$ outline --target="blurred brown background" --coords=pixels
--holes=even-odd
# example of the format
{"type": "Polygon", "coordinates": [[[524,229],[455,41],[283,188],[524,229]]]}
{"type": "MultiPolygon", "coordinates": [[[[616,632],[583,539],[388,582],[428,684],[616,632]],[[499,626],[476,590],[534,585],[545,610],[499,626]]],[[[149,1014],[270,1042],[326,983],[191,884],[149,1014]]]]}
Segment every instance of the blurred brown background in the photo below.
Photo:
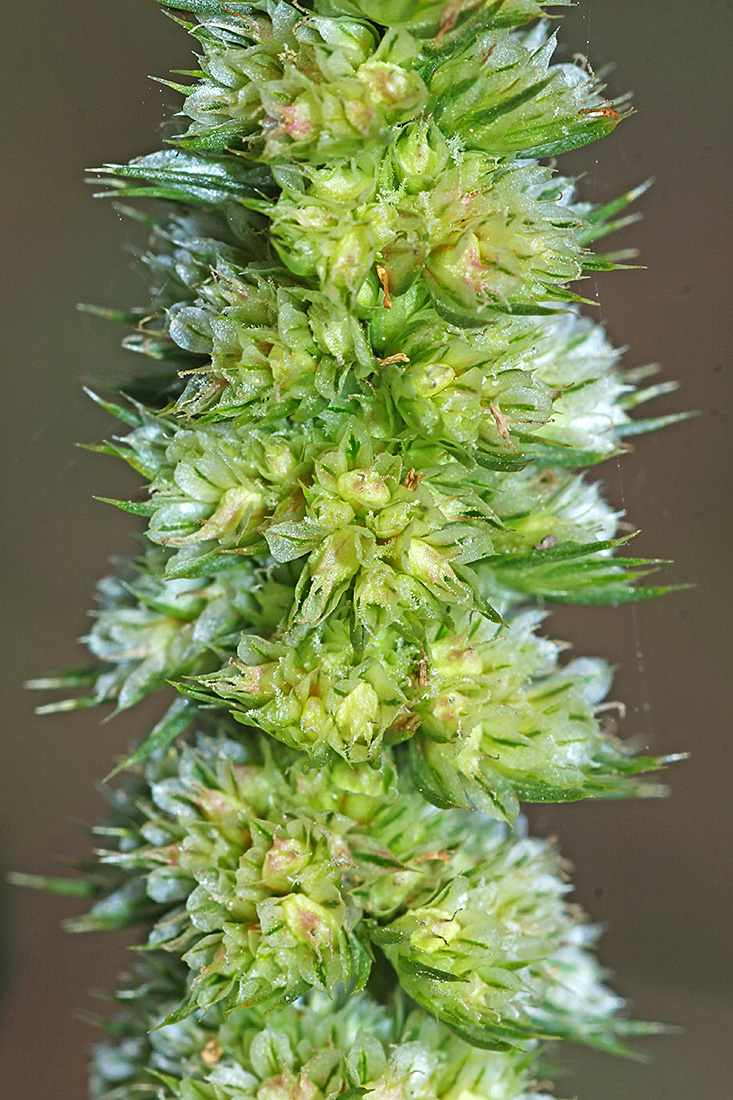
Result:
{"type": "MultiPolygon", "coordinates": [[[[612,91],[634,90],[637,113],[612,138],[566,159],[566,169],[585,172],[584,195],[602,201],[652,175],[657,185],[643,201],[644,219],[617,243],[638,243],[647,270],[601,276],[596,283],[601,312],[616,343],[630,345],[629,366],[659,360],[683,388],[666,407],[701,409],[702,417],[638,442],[634,453],[601,469],[612,497],[643,530],[633,551],[673,558],[671,580],[695,580],[697,589],[633,609],[561,610],[550,621],[554,635],[573,639],[578,652],[604,653],[620,666],[615,694],[630,705],[624,733],[644,735],[657,753],[689,748],[693,759],[672,770],[673,797],[663,803],[579,805],[533,811],[533,828],[560,835],[564,851],[575,862],[578,898],[608,927],[601,954],[639,1015],[681,1023],[685,1033],[645,1043],[653,1060],[640,1065],[582,1052],[565,1057],[569,1075],[558,1084],[558,1095],[594,1100],[723,1100],[733,1094],[725,1040],[730,1024],[730,746],[726,718],[731,585],[725,568],[730,542],[728,416],[730,331],[726,319],[731,242],[728,195],[730,0],[581,0],[564,25],[565,55],[588,52],[596,70],[613,59],[612,91]]],[[[147,716],[138,712],[101,726],[99,712],[39,720],[20,684],[24,678],[85,660],[74,639],[86,630],[90,590],[112,554],[131,550],[134,520],[92,500],[92,493],[121,497],[135,482],[116,462],[74,449],[75,441],[95,441],[112,429],[80,391],[80,377],[110,377],[126,367],[114,328],[74,312],[78,300],[121,306],[146,300],[135,262],[121,250],[129,228],[82,183],[84,167],[154,149],[159,121],[177,99],[146,76],[190,67],[188,39],[147,0],[76,0],[67,6],[27,0],[6,5],[3,112],[5,121],[3,309],[4,508],[5,677],[0,858],[5,867],[54,874],[61,858],[86,851],[83,824],[98,819],[104,805],[93,787],[147,716]]],[[[109,987],[126,956],[119,938],[66,936],[58,923],[79,905],[2,886],[0,897],[2,960],[1,1093],[8,1100],[78,1100],[85,1095],[85,1061],[95,1033],[74,1014],[93,1007],[88,989],[109,987]]]]}

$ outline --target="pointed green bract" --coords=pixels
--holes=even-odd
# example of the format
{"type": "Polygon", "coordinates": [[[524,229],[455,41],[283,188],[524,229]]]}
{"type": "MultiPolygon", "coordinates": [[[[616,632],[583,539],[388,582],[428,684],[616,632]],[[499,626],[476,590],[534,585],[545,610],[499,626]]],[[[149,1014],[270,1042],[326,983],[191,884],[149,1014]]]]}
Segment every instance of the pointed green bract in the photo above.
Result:
{"type": "Polygon", "coordinates": [[[641,384],[649,370],[626,372],[600,325],[583,313],[583,277],[622,266],[630,253],[595,253],[594,242],[637,217],[624,212],[645,186],[598,207],[585,201],[550,158],[609,134],[629,112],[625,99],[611,103],[589,67],[558,61],[550,17],[569,3],[522,0],[171,0],[163,6],[196,39],[197,67],[166,82],[183,100],[163,150],[97,172],[112,197],[161,200],[149,210],[119,209],[147,226],[151,302],[134,310],[88,308],[132,328],[123,342],[144,365],[114,402],[92,395],[123,426],[96,450],[129,463],[142,481],[135,500],[101,499],[143,519],[146,545],[99,584],[95,621],[85,640],[94,663],[31,685],[80,694],[40,708],[47,711],[103,704],[126,710],[160,689],[178,691],[155,726],[117,764],[111,813],[86,879],[26,881],[95,900],[74,931],[145,926],[142,962],[93,1064],[93,1100],[357,1100],[539,1100],[531,1071],[542,1040],[567,1039],[615,1051],[655,1027],[627,1022],[592,953],[596,933],[567,901],[569,887],[553,845],[526,837],[521,803],[662,794],[663,786],[638,779],[672,760],[633,753],[616,737],[609,666],[599,658],[564,658],[564,646],[540,634],[548,602],[621,603],[663,593],[643,580],[663,563],[629,556],[630,531],[587,469],[624,453],[627,438],[673,422],[680,414],[634,419],[635,407],[674,388],[641,384]]]}

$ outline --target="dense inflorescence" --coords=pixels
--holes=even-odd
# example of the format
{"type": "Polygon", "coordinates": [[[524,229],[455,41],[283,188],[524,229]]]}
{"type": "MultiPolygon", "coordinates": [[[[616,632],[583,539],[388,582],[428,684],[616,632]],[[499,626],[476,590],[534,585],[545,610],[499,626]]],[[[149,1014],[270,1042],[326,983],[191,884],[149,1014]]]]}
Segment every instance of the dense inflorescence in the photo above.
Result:
{"type": "Polygon", "coordinates": [[[150,227],[151,304],[115,317],[133,324],[125,345],[159,362],[161,374],[132,380],[121,403],[101,402],[126,428],[99,449],[129,462],[146,483],[139,500],[111,502],[147,519],[145,547],[99,584],[99,608],[87,640],[94,664],[36,685],[85,691],[45,710],[108,702],[123,710],[170,683],[180,694],[126,763],[88,882],[96,900],[75,929],[144,926],[147,952],[95,1057],[91,1095],[99,1100],[145,1097],[191,1100],[312,1100],[364,1096],[379,1100],[536,1100],[538,1042],[562,1037],[615,1050],[640,1027],[625,1020],[592,954],[595,931],[567,899],[567,876],[551,844],[527,837],[519,803],[655,793],[661,788],[635,778],[665,761],[636,755],[617,738],[609,714],[610,669],[598,658],[563,659],[563,646],[540,634],[545,602],[618,603],[663,591],[638,583],[657,563],[618,555],[620,518],[584,470],[624,450],[624,439],[675,418],[632,419],[633,408],[669,387],[637,388],[644,372],[625,372],[599,325],[581,314],[578,280],[623,258],[594,252],[590,245],[631,218],[622,212],[639,191],[598,208],[581,201],[552,158],[611,132],[624,113],[585,66],[554,61],[555,37],[543,16],[567,4],[518,0],[168,0],[169,13],[198,40],[201,53],[167,140],[167,149],[101,172],[117,197],[166,200],[139,217],[150,227]]]}

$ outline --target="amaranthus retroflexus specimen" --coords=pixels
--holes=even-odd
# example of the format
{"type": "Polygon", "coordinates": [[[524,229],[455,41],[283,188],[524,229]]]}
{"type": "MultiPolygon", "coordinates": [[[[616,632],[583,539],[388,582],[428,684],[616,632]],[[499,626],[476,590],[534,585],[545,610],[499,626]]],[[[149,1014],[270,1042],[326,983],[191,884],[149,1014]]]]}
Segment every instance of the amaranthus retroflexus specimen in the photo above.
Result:
{"type": "Polygon", "coordinates": [[[625,373],[599,325],[580,314],[582,273],[611,269],[624,257],[595,252],[590,245],[625,222],[634,192],[598,208],[576,198],[573,181],[556,174],[554,157],[610,133],[626,112],[582,65],[553,63],[555,39],[543,17],[568,0],[167,0],[166,8],[200,43],[199,66],[178,89],[184,104],[164,151],[102,170],[115,196],[164,200],[149,213],[152,305],[115,316],[134,326],[125,344],[161,363],[158,373],[132,381],[120,403],[102,402],[128,429],[99,449],[125,459],[147,482],[141,501],[113,502],[148,519],[144,549],[99,585],[99,611],[88,640],[93,666],[37,685],[86,691],[47,710],[103,702],[124,710],[169,683],[181,693],[124,765],[88,887],[97,899],[75,928],[146,927],[144,959],[93,1065],[92,1097],[113,1100],[323,1100],[369,1096],[377,1100],[516,1100],[534,1095],[540,1042],[561,1038],[620,1050],[626,1036],[651,1029],[625,1020],[591,953],[594,931],[566,899],[568,887],[552,845],[525,836],[519,804],[656,793],[661,788],[638,778],[666,761],[632,755],[603,719],[611,673],[600,659],[561,660],[561,647],[540,634],[545,602],[619,603],[664,591],[638,583],[655,563],[619,555],[618,516],[583,470],[623,451],[624,440],[675,418],[631,419],[630,410],[667,387],[637,388],[644,372],[625,373]]]}

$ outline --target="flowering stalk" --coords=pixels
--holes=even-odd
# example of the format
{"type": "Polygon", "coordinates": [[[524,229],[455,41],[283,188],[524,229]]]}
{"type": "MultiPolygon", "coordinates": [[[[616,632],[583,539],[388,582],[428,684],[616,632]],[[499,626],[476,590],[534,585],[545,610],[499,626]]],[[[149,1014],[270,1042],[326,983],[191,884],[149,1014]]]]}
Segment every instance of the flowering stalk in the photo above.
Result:
{"type": "Polygon", "coordinates": [[[594,252],[590,245],[630,219],[623,211],[642,189],[599,208],[582,201],[547,160],[610,133],[626,112],[584,68],[552,62],[556,39],[542,19],[568,0],[292,0],[166,0],[167,12],[197,39],[202,53],[184,85],[180,119],[162,152],[100,170],[117,197],[166,200],[149,215],[152,305],[117,317],[134,326],[126,346],[164,364],[161,378],[132,381],[121,404],[100,401],[126,428],[99,449],[129,462],[146,483],[140,500],[113,503],[147,519],[145,548],[99,585],[100,608],[87,642],[94,664],[35,686],[85,689],[45,711],[102,703],[125,709],[170,683],[180,694],[126,763],[86,886],[95,901],[74,929],[145,927],[146,953],[92,1070],[92,1097],[221,1100],[352,1097],[517,1100],[533,1095],[540,1042],[557,1038],[623,1050],[624,1037],[653,1029],[625,1020],[591,953],[595,932],[567,900],[568,885],[553,846],[525,836],[520,803],[655,794],[664,788],[639,778],[667,761],[634,755],[614,734],[605,716],[611,673],[601,659],[560,660],[562,647],[539,634],[546,602],[620,603],[665,591],[640,582],[658,563],[620,555],[619,518],[583,470],[623,451],[626,439],[676,418],[631,419],[631,409],[664,390],[623,369],[599,325],[580,315],[583,273],[619,267],[624,256],[594,252]]]}

